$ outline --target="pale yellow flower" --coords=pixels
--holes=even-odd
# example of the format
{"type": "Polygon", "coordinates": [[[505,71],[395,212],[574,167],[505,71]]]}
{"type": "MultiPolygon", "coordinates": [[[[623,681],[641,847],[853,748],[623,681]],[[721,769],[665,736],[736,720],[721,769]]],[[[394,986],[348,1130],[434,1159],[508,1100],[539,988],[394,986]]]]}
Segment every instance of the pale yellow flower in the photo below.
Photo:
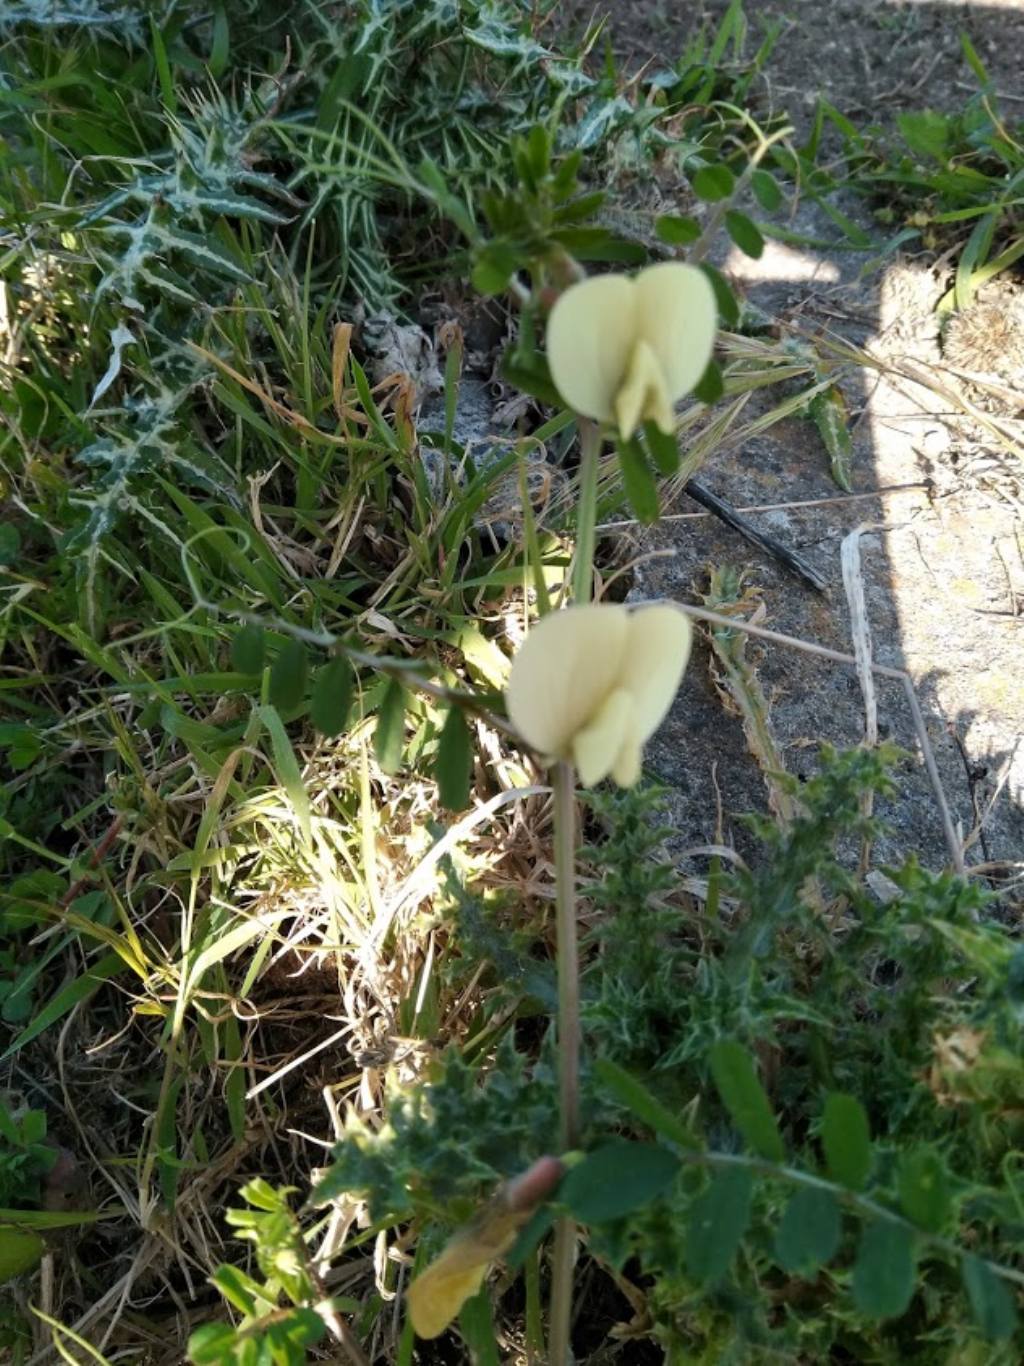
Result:
{"type": "Polygon", "coordinates": [[[569,287],[555,303],[547,324],[547,355],[553,382],[567,405],[581,415],[606,423],[614,423],[624,439],[629,439],[640,422],[653,421],[666,435],[675,432],[673,405],[697,384],[711,360],[717,325],[717,304],[710,281],[699,268],[674,261],[651,266],[633,277],[616,274],[596,276],[569,287]]]}
{"type": "Polygon", "coordinates": [[[592,786],[610,774],[620,786],[631,786],[640,778],[643,746],[664,719],[678,688],[690,653],[691,629],[687,616],[665,603],[630,611],[618,604],[577,605],[548,615],[536,624],[513,660],[506,696],[511,720],[528,744],[547,759],[572,760],[584,786],[592,786]]]}

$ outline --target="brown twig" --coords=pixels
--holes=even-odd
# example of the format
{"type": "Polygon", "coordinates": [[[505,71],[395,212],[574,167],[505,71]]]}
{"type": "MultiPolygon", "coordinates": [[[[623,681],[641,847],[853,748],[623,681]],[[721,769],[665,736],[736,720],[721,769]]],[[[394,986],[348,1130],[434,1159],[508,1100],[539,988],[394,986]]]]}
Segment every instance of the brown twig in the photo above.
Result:
{"type": "Polygon", "coordinates": [[[744,538],[777,560],[786,569],[818,592],[827,593],[829,585],[821,573],[802,556],[768,534],[759,530],[743,517],[728,503],[695,479],[689,479],[684,487],[684,492],[744,538]]]}
{"type": "MultiPolygon", "coordinates": [[[[102,859],[109,850],[120,830],[122,822],[121,816],[116,816],[99,843],[93,847],[89,857],[89,864],[91,868],[96,868],[102,859]]],[[[62,899],[60,905],[62,909],[66,909],[76,898],[91,879],[89,875],[85,874],[74,882],[62,899]]]]}

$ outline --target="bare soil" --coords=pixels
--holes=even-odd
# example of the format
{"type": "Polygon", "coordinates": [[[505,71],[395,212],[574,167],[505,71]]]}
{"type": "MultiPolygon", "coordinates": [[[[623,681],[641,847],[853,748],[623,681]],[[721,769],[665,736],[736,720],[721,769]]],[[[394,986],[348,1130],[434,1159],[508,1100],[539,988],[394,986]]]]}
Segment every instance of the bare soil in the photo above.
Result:
{"type": "MultiPolygon", "coordinates": [[[[765,79],[775,103],[799,124],[821,94],[859,124],[888,123],[899,109],[927,107],[954,111],[975,87],[962,53],[960,33],[966,33],[988,69],[999,92],[1012,103],[1024,97],[1020,77],[1024,52],[1024,5],[1018,0],[875,0],[746,0],[744,7],[748,29],[748,50],[755,53],[763,37],[777,26],[780,31],[765,79]]],[[[596,15],[607,14],[613,50],[629,69],[651,62],[674,63],[688,35],[705,24],[710,31],[728,8],[729,0],[616,0],[601,6],[590,0],[564,0],[558,11],[561,20],[579,28],[596,15]]]]}

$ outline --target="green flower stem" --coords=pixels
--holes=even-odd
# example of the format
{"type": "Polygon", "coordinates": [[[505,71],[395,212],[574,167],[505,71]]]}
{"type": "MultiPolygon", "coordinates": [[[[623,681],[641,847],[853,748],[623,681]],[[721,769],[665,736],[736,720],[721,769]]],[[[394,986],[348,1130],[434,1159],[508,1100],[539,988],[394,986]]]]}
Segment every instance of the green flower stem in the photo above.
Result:
{"type": "Polygon", "coordinates": [[[544,1359],[544,1341],[540,1289],[540,1259],[538,1250],[534,1249],[527,1258],[524,1267],[524,1275],[526,1295],[526,1336],[527,1366],[537,1366],[544,1359]]]}
{"type": "MultiPolygon", "coordinates": [[[[553,771],[556,884],[556,914],[558,990],[558,1021],[557,1030],[560,1112],[560,1150],[565,1153],[577,1147],[579,1139],[579,1063],[580,1041],[579,970],[575,893],[575,832],[574,773],[570,762],[558,762],[553,771]]],[[[563,1217],[556,1226],[553,1256],[548,1366],[567,1366],[570,1361],[570,1338],[575,1241],[576,1235],[574,1221],[563,1217]]]]}
{"type": "Polygon", "coordinates": [[[548,1366],[571,1366],[572,1361],[570,1343],[572,1304],[572,1289],[576,1232],[574,1221],[564,1216],[556,1225],[552,1259],[552,1287],[549,1332],[548,1366]]]}
{"type": "Polygon", "coordinates": [[[562,1151],[569,1151],[577,1146],[579,1135],[579,1051],[580,1047],[579,970],[575,897],[575,795],[574,772],[570,762],[558,762],[553,772],[556,879],[556,908],[557,930],[559,1085],[560,1103],[560,1143],[562,1151]]]}
{"type": "MultiPolygon", "coordinates": [[[[573,1151],[579,1140],[579,1059],[580,1047],[579,966],[575,895],[575,841],[574,773],[570,762],[558,762],[553,773],[556,887],[557,972],[558,976],[558,1046],[561,1152],[573,1151]]],[[[599,424],[580,418],[580,456],[575,557],[572,584],[572,602],[580,604],[591,602],[593,591],[593,567],[596,538],[598,469],[602,439],[599,424]]],[[[565,1216],[556,1225],[552,1261],[552,1287],[549,1332],[548,1366],[569,1366],[576,1231],[574,1221],[565,1216]]]]}
{"type": "Polygon", "coordinates": [[[579,471],[575,556],[572,586],[572,598],[575,603],[589,603],[592,597],[593,581],[593,566],[596,537],[598,468],[602,439],[599,424],[582,417],[579,421],[581,451],[579,471]]]}

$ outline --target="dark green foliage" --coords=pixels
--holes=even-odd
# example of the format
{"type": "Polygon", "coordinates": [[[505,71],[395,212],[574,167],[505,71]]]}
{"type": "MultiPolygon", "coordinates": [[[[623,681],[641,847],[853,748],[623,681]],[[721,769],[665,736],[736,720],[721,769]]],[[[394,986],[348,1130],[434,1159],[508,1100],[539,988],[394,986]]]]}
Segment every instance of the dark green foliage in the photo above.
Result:
{"type": "Polygon", "coordinates": [[[697,1283],[716,1283],[727,1273],[750,1222],[753,1179],[749,1170],[737,1167],[724,1169],[715,1174],[707,1187],[691,1206],[687,1218],[686,1253],[686,1270],[697,1283]]]}
{"type": "Polygon", "coordinates": [[[651,524],[657,520],[659,509],[659,496],[655,475],[648,462],[646,450],[638,437],[629,441],[619,440],[617,450],[622,481],[627,501],[634,515],[641,524],[651,524]]]}
{"type": "Polygon", "coordinates": [[[265,651],[265,634],[262,628],[254,625],[246,625],[237,632],[232,642],[231,651],[231,663],[238,673],[259,674],[263,667],[265,651]]]}
{"type": "MultiPolygon", "coordinates": [[[[1010,1100],[1009,1039],[1019,1039],[1017,950],[1002,928],[984,920],[985,893],[949,875],[927,873],[913,862],[889,872],[900,894],[883,907],[857,883],[844,850],[856,850],[855,836],[874,831],[860,817],[860,792],[888,793],[895,752],[825,755],[820,773],[793,791],[801,810],[788,833],[758,821],[766,856],[742,873],[721,880],[721,898],[734,899],[728,922],[694,922],[667,895],[673,875],[655,854],[662,837],[651,814],[652,795],[634,793],[599,799],[609,838],[595,853],[603,877],[591,894],[609,912],[596,933],[600,953],[586,976],[586,1040],[600,1060],[596,1073],[644,1132],[672,1143],[678,1116],[684,1175],[669,1194],[620,1225],[600,1229],[595,1246],[620,1264],[632,1254],[656,1277],[663,1336],[681,1349],[758,1343],[823,1359],[840,1340],[862,1360],[883,1331],[889,1343],[914,1340],[918,1286],[954,1287],[948,1253],[929,1236],[965,1237],[962,1217],[1013,1221],[997,1154],[1016,1129],[1010,1100]],[[738,1309],[758,1293],[733,1258],[735,1237],[762,1283],[772,1263],[796,1278],[813,1278],[823,1263],[847,1268],[851,1298],[819,1303],[813,1323],[803,1314],[799,1333],[738,1309]],[[714,1152],[742,1137],[749,1143],[746,1176],[757,1172],[748,1213],[716,1176],[706,1187],[692,1187],[684,1168],[702,1160],[691,1146],[694,1136],[714,1152]],[[966,1076],[947,1069],[935,1041],[965,1031],[982,1049],[966,1076]],[[687,1307],[693,1280],[724,1276],[732,1264],[736,1299],[727,1277],[696,1321],[687,1307]],[[820,898],[842,898],[850,910],[839,940],[820,915],[820,898]],[[814,1177],[806,1187],[766,1176],[782,1158],[779,1127],[786,1140],[786,1169],[814,1177]],[[714,1040],[742,1023],[746,1049],[714,1040]],[[982,1135],[992,1160],[983,1176],[973,1135],[982,1135]],[[894,1215],[883,1219],[858,1203],[861,1194],[894,1215]],[[974,977],[967,994],[944,991],[943,986],[974,977]],[[763,1085],[754,1071],[754,1056],[768,1064],[763,1085]],[[693,951],[697,928],[704,952],[693,951]]],[[[992,1336],[1012,1332],[1013,1291],[982,1262],[964,1273],[975,1314],[992,1336]]],[[[946,1318],[932,1310],[929,1331],[948,1344],[971,1339],[957,1308],[946,1318]]]]}
{"type": "Polygon", "coordinates": [[[679,1161],[667,1149],[651,1144],[613,1140],[591,1151],[582,1162],[570,1169],[559,1190],[559,1200],[566,1205],[577,1219],[585,1223],[604,1223],[620,1218],[648,1204],[671,1184],[679,1171],[679,1161]]]}
{"type": "Polygon", "coordinates": [[[725,216],[725,224],[729,235],[735,244],[747,255],[758,260],[763,253],[765,244],[763,235],[757,225],[747,216],[737,211],[728,211],[725,216]]]}
{"type": "Polygon", "coordinates": [[[704,403],[709,405],[717,401],[722,395],[724,391],[724,379],[721,367],[713,357],[693,392],[695,398],[704,403]]]}
{"type": "Polygon", "coordinates": [[[44,1179],[57,1160],[58,1148],[46,1140],[47,1126],[45,1113],[39,1110],[25,1109],[13,1112],[0,1101],[0,1209],[35,1208],[40,1204],[44,1179]]]}
{"type": "Polygon", "coordinates": [[[716,201],[728,198],[733,193],[735,178],[726,166],[720,165],[708,165],[697,170],[691,179],[694,192],[699,198],[710,201],[716,201]]]}
{"type": "MultiPolygon", "coordinates": [[[[721,882],[718,919],[699,919],[675,896],[676,871],[659,859],[658,794],[642,790],[592,798],[603,835],[586,853],[598,877],[587,892],[598,925],[584,951],[586,1156],[571,1167],[556,1196],[586,1225],[592,1250],[619,1268],[633,1260],[651,1280],[650,1304],[658,1337],[674,1351],[745,1353],[759,1347],[824,1360],[841,1347],[858,1359],[909,1349],[923,1331],[947,1353],[983,1334],[998,1340],[1016,1332],[1014,1296],[998,1269],[1020,1219],[999,1153],[1014,1140],[1010,1057],[1020,1057],[1019,953],[1005,931],[984,919],[985,895],[954,877],[926,873],[914,863],[889,871],[899,895],[881,906],[859,885],[842,850],[849,833],[874,833],[859,811],[863,791],[887,792],[893,753],[824,754],[820,772],[799,788],[800,812],[787,832],[762,824],[763,860],[721,882]],[[936,1041],[959,1034],[975,1039],[979,1056],[968,1077],[945,1073],[936,1041]],[[768,1313],[765,1286],[789,1297],[788,1283],[814,1285],[813,1310],[781,1319],[768,1313]],[[848,914],[841,938],[821,911],[821,898],[842,898],[848,914]],[[940,985],[963,976],[974,973],[972,989],[949,994],[940,985]]],[[[447,1227],[464,1222],[497,1185],[556,1148],[556,1087],[545,1053],[532,1063],[507,1032],[494,1052],[448,1048],[425,1084],[392,1092],[384,1130],[353,1126],[313,1196],[317,1204],[348,1192],[361,1195],[382,1224],[429,1217],[447,1227]]],[[[528,939],[499,929],[500,907],[484,907],[447,866],[447,889],[462,932],[450,972],[466,972],[479,954],[493,962],[502,1017],[517,999],[528,1022],[542,966],[527,954],[528,939]]],[[[552,1216],[547,1210],[529,1237],[541,1237],[552,1216]]]]}
{"type": "MultiPolygon", "coordinates": [[[[595,1057],[610,1058],[628,1067],[651,1065],[663,1054],[678,1029],[680,1012],[686,1009],[679,986],[687,951],[677,936],[678,914],[658,904],[676,881],[672,867],[657,860],[656,853],[669,831],[655,824],[660,801],[657,791],[643,789],[610,795],[594,794],[591,799],[595,813],[612,837],[584,851],[596,872],[588,894],[605,913],[597,933],[601,969],[584,978],[584,1032],[595,1057]]],[[[691,974],[696,963],[695,956],[685,970],[691,974]]]]}
{"type": "Polygon", "coordinates": [[[354,1131],[335,1151],[332,1165],[313,1195],[319,1201],[348,1190],[366,1194],[373,1217],[400,1220],[425,1209],[457,1222],[502,1179],[520,1173],[540,1154],[554,1151],[557,1116],[554,1075],[545,1062],[531,1064],[506,1035],[484,1077],[457,1049],[449,1049],[437,1063],[433,1080],[425,1086],[395,1095],[388,1109],[389,1129],[381,1134],[354,1131]]]}
{"type": "Polygon", "coordinates": [[[925,1147],[903,1155],[899,1171],[899,1194],[902,1211],[912,1223],[931,1232],[942,1232],[949,1218],[951,1202],[948,1173],[941,1155],[925,1147]]]}
{"type": "Polygon", "coordinates": [[[404,743],[406,694],[401,684],[395,679],[390,679],[386,685],[374,736],[374,751],[378,762],[385,773],[392,774],[397,772],[401,765],[404,743]]]}
{"type": "Polygon", "coordinates": [[[305,695],[308,669],[308,655],[305,645],[300,641],[292,639],[285,642],[271,667],[269,683],[269,695],[271,703],[280,710],[290,712],[300,705],[305,695]]]}
{"type": "Polygon", "coordinates": [[[912,1231],[901,1225],[883,1219],[866,1224],[862,1233],[853,1272],[853,1298],[858,1308],[871,1319],[890,1318],[904,1313],[914,1292],[914,1241],[912,1231]]]}
{"type": "Polygon", "coordinates": [[[821,1143],[828,1171],[833,1180],[852,1189],[862,1189],[870,1172],[872,1158],[868,1122],[863,1106],[854,1096],[831,1092],[826,1099],[821,1126],[821,1143]]]}
{"type": "Polygon", "coordinates": [[[314,679],[310,703],[310,716],[315,727],[323,735],[333,737],[344,731],[348,722],[353,696],[355,680],[351,665],[342,655],[331,660],[317,671],[314,679]]]}
{"type": "Polygon", "coordinates": [[[698,240],[700,236],[700,223],[692,217],[669,215],[663,215],[655,220],[655,230],[658,237],[669,245],[687,245],[698,240]]]}
{"type": "Polygon", "coordinates": [[[483,980],[499,992],[500,1009],[517,1000],[539,1004],[552,1013],[556,1007],[557,993],[554,966],[548,959],[530,953],[534,938],[530,932],[516,927],[512,914],[515,909],[497,902],[486,903],[459,878],[451,859],[445,858],[441,864],[444,892],[449,904],[446,910],[453,917],[456,933],[454,942],[459,954],[451,970],[459,981],[480,962],[492,967],[483,980]]]}
{"type": "Polygon", "coordinates": [[[1018,1324],[1018,1315],[1012,1290],[979,1259],[967,1253],[962,1260],[962,1274],[970,1305],[983,1336],[990,1340],[1002,1340],[1012,1337],[1018,1324]]]}
{"type": "MultiPolygon", "coordinates": [[[[585,852],[597,878],[587,893],[598,917],[584,972],[588,1155],[565,1179],[558,1195],[588,1227],[592,1249],[619,1267],[634,1257],[654,1281],[651,1300],[659,1337],[681,1351],[771,1349],[825,1359],[839,1345],[865,1360],[887,1343],[897,1354],[924,1330],[948,1349],[972,1339],[955,1294],[959,1245],[981,1236],[986,1255],[964,1263],[963,1282],[981,1331],[995,1338],[1014,1332],[1013,1294],[993,1267],[1018,1220],[997,1156],[1017,1123],[1002,1107],[1010,1084],[1008,1049],[1020,1038],[1018,951],[1002,929],[981,919],[987,900],[975,887],[911,864],[889,871],[899,896],[882,907],[860,886],[844,853],[850,835],[875,832],[859,813],[862,792],[887,793],[895,751],[824,754],[820,772],[799,787],[800,812],[787,832],[757,821],[766,848],[762,860],[720,884],[730,917],[697,921],[674,896],[675,871],[659,859],[658,793],[641,790],[591,798],[605,836],[585,852]],[[928,1088],[965,1088],[966,1078],[943,1075],[935,1041],[987,1021],[969,1108],[928,1088]],[[772,1322],[759,1296],[781,1276],[810,1283],[824,1266],[842,1282],[798,1320],[772,1322]],[[821,912],[821,897],[842,898],[849,911],[840,942],[821,912]],[[966,968],[976,974],[972,991],[948,994],[940,984],[962,979],[966,968]],[[978,1133],[990,1162],[979,1167],[978,1133]]],[[[397,1219],[430,1209],[448,1221],[554,1142],[554,1081],[506,1044],[479,1072],[451,1050],[429,1086],[393,1099],[387,1137],[356,1132],[340,1147],[318,1197],[349,1190],[368,1193],[375,1216],[397,1219]]],[[[527,1001],[523,951],[501,941],[473,895],[448,876],[473,953],[493,953],[511,997],[527,1001]]]]}
{"type": "Polygon", "coordinates": [[[780,1263],[786,1271],[806,1276],[814,1275],[821,1264],[831,1260],[838,1250],[841,1233],[840,1208],[835,1195],[831,1191],[802,1188],[796,1191],[787,1204],[775,1237],[775,1251],[780,1263]]]}
{"type": "Polygon", "coordinates": [[[715,293],[721,324],[727,328],[735,328],[739,322],[739,307],[732,289],[721,272],[705,262],[700,265],[711,283],[715,293]]]}
{"type": "Polygon", "coordinates": [[[783,1142],[768,1098],[761,1084],[752,1058],[741,1045],[731,1040],[722,1040],[712,1047],[710,1055],[710,1069],[721,1099],[734,1123],[748,1144],[762,1156],[772,1161],[782,1161],[785,1153],[783,1142]]]}
{"type": "Polygon", "coordinates": [[[610,1093],[628,1111],[654,1133],[685,1149],[700,1150],[701,1142],[691,1129],[674,1113],[646,1088],[642,1082],[609,1058],[598,1058],[594,1065],[595,1074],[610,1093]]]}

